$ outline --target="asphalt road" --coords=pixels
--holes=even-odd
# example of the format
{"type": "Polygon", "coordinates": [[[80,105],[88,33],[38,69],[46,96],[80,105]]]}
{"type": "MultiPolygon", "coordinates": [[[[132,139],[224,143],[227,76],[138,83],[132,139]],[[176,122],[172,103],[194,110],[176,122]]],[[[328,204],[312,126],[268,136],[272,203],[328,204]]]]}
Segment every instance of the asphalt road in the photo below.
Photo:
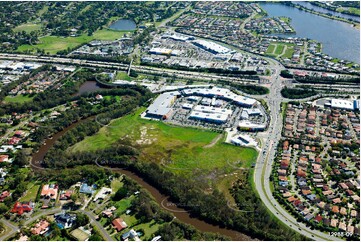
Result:
{"type": "MultiPolygon", "coordinates": [[[[77,210],[77,212],[80,212],[86,214],[90,219],[90,223],[94,225],[98,230],[101,233],[102,237],[108,241],[114,241],[114,240],[98,221],[95,218],[94,214],[90,212],[83,210],[77,210]]],[[[60,208],[53,208],[55,209],[45,210],[35,216],[32,217],[24,223],[24,226],[28,225],[45,215],[53,214],[61,212],[63,210],[60,208]]],[[[4,219],[0,219],[0,222],[3,222],[7,227],[11,229],[11,232],[6,234],[1,237],[0,236],[0,241],[5,241],[5,239],[9,238],[15,235],[20,228],[17,226],[15,226],[8,221],[4,219]]]]}
{"type": "Polygon", "coordinates": [[[272,84],[270,89],[270,93],[267,98],[270,112],[270,124],[268,130],[264,136],[262,150],[259,155],[255,168],[254,177],[255,185],[261,199],[268,209],[281,221],[290,228],[307,237],[314,240],[330,240],[337,241],[342,239],[337,238],[316,230],[312,230],[302,223],[298,223],[296,219],[285,210],[274,198],[271,191],[269,180],[270,175],[272,171],[272,164],[275,156],[277,143],[281,137],[282,121],[283,123],[280,106],[282,101],[287,101],[282,98],[280,93],[282,86],[282,82],[279,76],[280,71],[283,69],[282,65],[274,61],[273,62],[273,67],[275,71],[272,77],[272,84]]]}

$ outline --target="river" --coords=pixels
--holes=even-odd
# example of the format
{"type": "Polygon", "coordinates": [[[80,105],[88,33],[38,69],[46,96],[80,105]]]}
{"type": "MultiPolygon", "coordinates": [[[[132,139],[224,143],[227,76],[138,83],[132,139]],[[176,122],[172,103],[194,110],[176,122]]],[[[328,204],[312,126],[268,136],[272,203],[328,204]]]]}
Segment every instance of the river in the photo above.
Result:
{"type": "MultiPolygon", "coordinates": [[[[219,227],[205,222],[199,219],[190,216],[190,215],[187,211],[183,209],[178,207],[175,203],[171,202],[167,196],[163,194],[155,187],[146,182],[144,179],[133,172],[122,168],[117,168],[112,171],[118,172],[127,176],[134,180],[151,194],[155,199],[158,204],[164,209],[172,213],[176,218],[185,223],[192,225],[197,229],[203,232],[209,232],[218,233],[222,235],[227,236],[231,238],[236,241],[245,241],[254,240],[248,236],[237,231],[232,230],[219,227]]],[[[35,171],[41,169],[45,169],[40,166],[47,152],[54,144],[59,138],[67,132],[86,120],[94,119],[94,116],[88,118],[74,123],[63,130],[55,134],[50,138],[46,139],[44,143],[39,148],[38,152],[34,153],[31,161],[31,165],[35,171]]]]}
{"type": "Polygon", "coordinates": [[[351,19],[355,21],[360,22],[360,17],[343,13],[338,12],[330,10],[314,5],[313,5],[309,2],[301,2],[297,1],[292,3],[297,4],[309,9],[322,13],[329,14],[346,19],[351,19]]]}
{"type": "Polygon", "coordinates": [[[281,34],[278,36],[287,37],[293,36],[312,39],[321,42],[323,47],[322,52],[333,57],[360,63],[360,30],[355,28],[351,24],[323,17],[282,4],[261,2],[260,5],[271,17],[284,16],[291,18],[291,24],[297,33],[293,34],[281,34]]]}

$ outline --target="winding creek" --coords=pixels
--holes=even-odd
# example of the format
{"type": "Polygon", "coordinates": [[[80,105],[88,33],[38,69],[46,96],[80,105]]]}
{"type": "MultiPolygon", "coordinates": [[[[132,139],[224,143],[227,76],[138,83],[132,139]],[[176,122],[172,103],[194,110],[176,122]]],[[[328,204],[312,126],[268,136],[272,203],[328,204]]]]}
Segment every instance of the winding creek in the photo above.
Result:
{"type": "MultiPolygon", "coordinates": [[[[146,182],[144,179],[133,172],[122,168],[116,168],[111,170],[118,172],[127,176],[134,180],[145,189],[154,197],[156,201],[163,209],[167,210],[175,216],[176,218],[185,223],[192,225],[199,230],[203,232],[209,232],[218,233],[222,235],[227,236],[237,241],[252,240],[252,238],[248,236],[237,231],[231,230],[207,223],[201,220],[191,216],[185,209],[179,207],[169,199],[169,197],[163,194],[155,187],[146,182]]],[[[41,169],[42,169],[41,164],[47,152],[55,143],[58,139],[68,131],[74,128],[79,124],[87,120],[96,118],[94,116],[81,120],[80,120],[72,124],[63,130],[55,134],[50,138],[46,139],[37,152],[32,155],[31,165],[35,171],[41,169]]]]}

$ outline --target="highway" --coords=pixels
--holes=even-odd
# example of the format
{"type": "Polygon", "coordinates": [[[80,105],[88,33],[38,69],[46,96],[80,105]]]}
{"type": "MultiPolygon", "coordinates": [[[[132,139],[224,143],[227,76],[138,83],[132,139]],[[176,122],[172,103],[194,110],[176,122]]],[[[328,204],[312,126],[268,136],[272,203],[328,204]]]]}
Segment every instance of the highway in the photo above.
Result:
{"type": "MultiPolygon", "coordinates": [[[[57,57],[39,56],[16,54],[10,54],[0,53],[0,59],[12,60],[33,62],[50,63],[54,64],[71,65],[75,65],[87,67],[106,68],[110,68],[125,71],[129,70],[129,65],[116,62],[100,61],[95,61],[69,58],[65,57],[57,57]]],[[[230,81],[240,83],[254,83],[255,80],[240,79],[240,77],[235,77],[223,76],[215,74],[209,73],[202,73],[194,71],[184,71],[146,66],[136,65],[132,64],[132,69],[140,73],[145,73],[152,74],[173,76],[182,79],[209,80],[214,81],[219,80],[230,81]]]]}
{"type": "Polygon", "coordinates": [[[272,194],[269,180],[272,170],[272,166],[276,151],[276,146],[281,137],[282,125],[282,115],[280,107],[282,101],[286,101],[282,97],[280,92],[282,88],[282,81],[279,76],[281,70],[284,69],[280,63],[273,61],[273,67],[275,71],[272,76],[272,82],[270,90],[270,94],[266,98],[268,103],[270,114],[270,123],[268,131],[263,134],[263,146],[256,163],[254,175],[254,182],[260,198],[268,209],[271,212],[281,221],[290,228],[307,237],[314,240],[325,240],[340,241],[341,239],[329,235],[316,230],[312,230],[302,223],[298,223],[296,219],[283,208],[274,198],[272,194]]]}

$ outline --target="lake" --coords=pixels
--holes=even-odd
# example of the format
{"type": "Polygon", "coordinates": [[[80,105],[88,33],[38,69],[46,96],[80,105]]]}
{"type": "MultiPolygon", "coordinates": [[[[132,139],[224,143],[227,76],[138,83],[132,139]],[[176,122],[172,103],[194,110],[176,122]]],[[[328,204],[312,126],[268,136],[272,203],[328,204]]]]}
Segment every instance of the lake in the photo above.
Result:
{"type": "Polygon", "coordinates": [[[263,2],[259,5],[267,12],[270,17],[283,16],[290,17],[292,26],[296,32],[295,34],[281,34],[278,36],[289,37],[299,37],[312,39],[321,42],[323,47],[322,52],[333,57],[356,62],[356,63],[360,63],[360,30],[356,29],[350,24],[343,22],[330,19],[300,10],[296,8],[280,4],[263,2]]]}
{"type": "Polygon", "coordinates": [[[136,25],[134,21],[133,20],[125,19],[121,19],[112,23],[109,27],[109,28],[113,30],[124,31],[132,31],[136,29],[136,25]]]}

